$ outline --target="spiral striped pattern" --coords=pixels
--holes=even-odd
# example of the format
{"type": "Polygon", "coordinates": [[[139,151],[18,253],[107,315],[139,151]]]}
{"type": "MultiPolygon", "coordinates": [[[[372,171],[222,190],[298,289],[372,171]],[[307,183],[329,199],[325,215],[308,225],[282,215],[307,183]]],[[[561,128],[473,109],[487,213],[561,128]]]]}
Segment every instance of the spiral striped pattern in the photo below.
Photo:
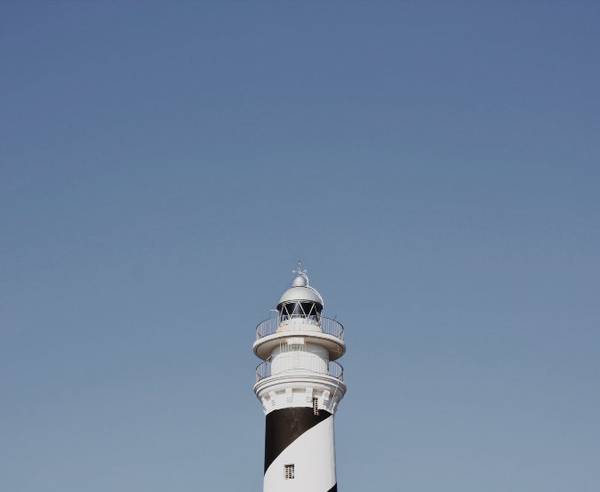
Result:
{"type": "Polygon", "coordinates": [[[320,409],[316,416],[312,408],[304,407],[293,407],[271,411],[266,418],[265,461],[264,492],[337,492],[335,464],[333,414],[320,409]],[[294,465],[294,479],[286,477],[286,465],[294,465]]]}

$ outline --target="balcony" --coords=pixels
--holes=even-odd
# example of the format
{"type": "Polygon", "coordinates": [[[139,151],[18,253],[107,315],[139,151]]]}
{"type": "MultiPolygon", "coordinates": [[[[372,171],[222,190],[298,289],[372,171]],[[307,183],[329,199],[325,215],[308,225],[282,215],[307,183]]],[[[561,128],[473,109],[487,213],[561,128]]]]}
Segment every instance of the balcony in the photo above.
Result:
{"type": "Polygon", "coordinates": [[[337,360],[345,353],[344,328],[338,321],[320,315],[308,317],[292,317],[281,319],[276,317],[267,319],[259,324],[256,329],[256,339],[253,345],[253,351],[260,359],[268,360],[274,349],[291,338],[300,337],[308,344],[319,345],[327,349],[331,361],[337,360]]]}
{"type": "Polygon", "coordinates": [[[344,328],[342,324],[335,320],[322,316],[317,317],[295,317],[284,320],[277,318],[270,318],[258,324],[256,330],[256,340],[280,333],[287,333],[308,334],[316,332],[324,334],[338,339],[343,342],[344,328]]]}
{"type": "Polygon", "coordinates": [[[344,370],[342,365],[333,361],[329,361],[327,369],[327,372],[315,371],[307,370],[306,368],[292,367],[281,369],[275,374],[272,374],[271,367],[271,360],[266,360],[257,366],[256,371],[256,381],[257,383],[262,380],[270,377],[274,375],[277,376],[300,376],[308,374],[312,374],[326,376],[334,378],[340,381],[343,381],[343,376],[344,370]]]}

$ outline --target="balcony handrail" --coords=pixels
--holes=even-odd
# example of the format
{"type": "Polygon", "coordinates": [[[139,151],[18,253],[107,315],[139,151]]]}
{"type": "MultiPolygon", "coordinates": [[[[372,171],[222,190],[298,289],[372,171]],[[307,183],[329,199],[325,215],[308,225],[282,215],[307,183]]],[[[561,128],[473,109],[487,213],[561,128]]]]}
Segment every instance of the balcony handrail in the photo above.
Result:
{"type": "MultiPolygon", "coordinates": [[[[344,369],[342,365],[334,361],[329,361],[328,364],[327,373],[322,373],[318,371],[302,367],[284,369],[276,374],[277,376],[282,375],[287,375],[299,372],[308,372],[320,375],[330,376],[341,381],[344,381],[344,369]]],[[[256,368],[256,383],[264,379],[272,376],[271,369],[271,360],[267,360],[260,363],[256,368]]]]}
{"type": "Polygon", "coordinates": [[[320,327],[322,333],[333,336],[341,340],[344,338],[344,328],[342,324],[336,320],[320,315],[317,319],[300,317],[289,320],[281,320],[277,317],[268,318],[257,325],[256,330],[256,340],[275,334],[280,325],[288,323],[285,332],[301,332],[305,330],[297,325],[303,325],[303,324],[315,326],[316,325],[320,327]]]}

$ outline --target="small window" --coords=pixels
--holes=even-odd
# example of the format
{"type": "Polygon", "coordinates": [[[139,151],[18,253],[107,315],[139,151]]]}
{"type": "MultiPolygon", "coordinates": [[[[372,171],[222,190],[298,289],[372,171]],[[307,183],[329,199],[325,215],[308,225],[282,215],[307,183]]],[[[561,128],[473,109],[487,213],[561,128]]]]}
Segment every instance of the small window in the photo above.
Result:
{"type": "Polygon", "coordinates": [[[285,475],[285,479],[287,480],[294,479],[295,477],[295,465],[293,464],[286,464],[288,465],[284,465],[285,475]]]}

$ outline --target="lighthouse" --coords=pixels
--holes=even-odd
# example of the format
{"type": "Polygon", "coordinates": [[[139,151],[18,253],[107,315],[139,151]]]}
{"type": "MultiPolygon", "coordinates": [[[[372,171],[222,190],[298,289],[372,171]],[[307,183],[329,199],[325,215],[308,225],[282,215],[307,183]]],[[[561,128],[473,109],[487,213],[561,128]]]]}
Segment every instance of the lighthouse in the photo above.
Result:
{"type": "Polygon", "coordinates": [[[284,292],[276,306],[274,316],[258,324],[252,351],[262,360],[256,370],[256,382],[253,388],[266,416],[264,475],[264,492],[337,492],[334,431],[334,414],[346,391],[342,366],[336,361],[345,353],[344,330],[342,324],[323,315],[325,303],[318,291],[310,285],[307,273],[299,262],[291,287],[284,292]]]}

